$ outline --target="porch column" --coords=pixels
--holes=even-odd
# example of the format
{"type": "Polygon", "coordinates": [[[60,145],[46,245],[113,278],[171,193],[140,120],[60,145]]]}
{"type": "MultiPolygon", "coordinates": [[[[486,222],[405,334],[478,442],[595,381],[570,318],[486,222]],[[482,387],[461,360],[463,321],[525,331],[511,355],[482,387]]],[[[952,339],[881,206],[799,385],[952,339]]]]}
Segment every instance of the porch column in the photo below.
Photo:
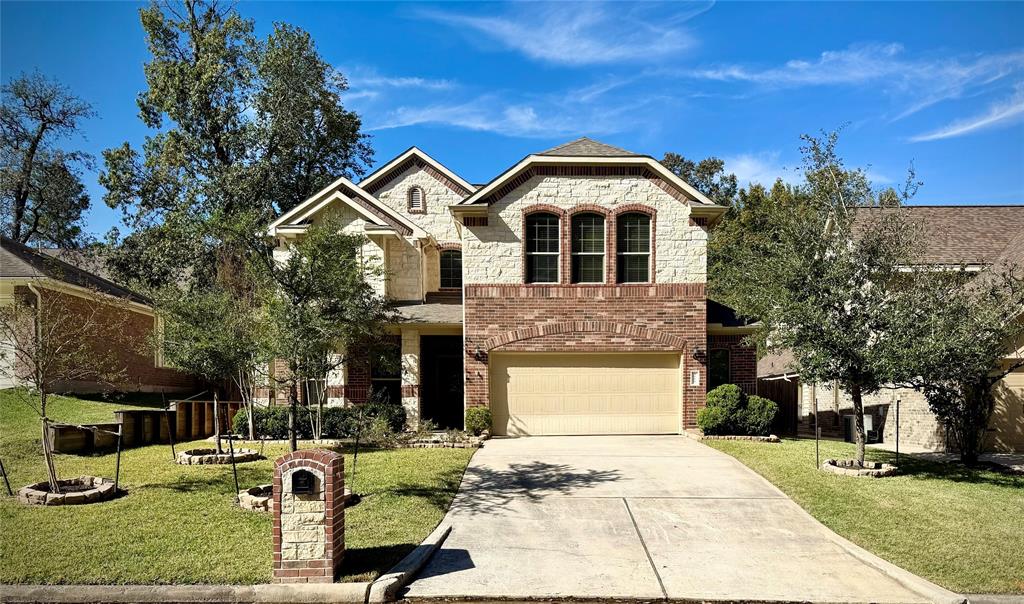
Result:
{"type": "Polygon", "coordinates": [[[407,415],[407,420],[410,426],[414,427],[418,425],[420,416],[420,334],[418,330],[412,329],[403,329],[401,333],[401,389],[402,403],[407,415]]]}

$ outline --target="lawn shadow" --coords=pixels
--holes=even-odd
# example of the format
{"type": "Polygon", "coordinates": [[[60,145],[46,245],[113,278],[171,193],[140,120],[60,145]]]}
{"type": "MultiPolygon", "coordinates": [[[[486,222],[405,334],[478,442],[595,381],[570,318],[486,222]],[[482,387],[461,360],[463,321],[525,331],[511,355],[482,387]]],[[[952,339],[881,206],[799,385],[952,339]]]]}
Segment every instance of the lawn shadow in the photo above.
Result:
{"type": "Polygon", "coordinates": [[[416,548],[418,544],[411,543],[389,545],[360,548],[347,548],[344,555],[344,559],[341,570],[344,576],[362,576],[372,580],[378,576],[385,573],[416,548]]]}
{"type": "MultiPolygon", "coordinates": [[[[440,576],[474,568],[475,565],[468,550],[464,549],[455,549],[439,548],[432,556],[424,567],[415,576],[415,580],[431,577],[440,576]]],[[[408,589],[403,589],[400,597],[406,593],[408,589]]]]}
{"type": "Polygon", "coordinates": [[[899,475],[917,479],[945,480],[959,483],[978,484],[985,484],[999,487],[1024,488],[1024,477],[989,465],[974,467],[965,466],[958,460],[951,460],[944,457],[940,458],[928,459],[926,454],[901,454],[898,465],[896,462],[895,453],[887,451],[879,451],[871,457],[875,460],[897,465],[899,469],[899,475]]]}

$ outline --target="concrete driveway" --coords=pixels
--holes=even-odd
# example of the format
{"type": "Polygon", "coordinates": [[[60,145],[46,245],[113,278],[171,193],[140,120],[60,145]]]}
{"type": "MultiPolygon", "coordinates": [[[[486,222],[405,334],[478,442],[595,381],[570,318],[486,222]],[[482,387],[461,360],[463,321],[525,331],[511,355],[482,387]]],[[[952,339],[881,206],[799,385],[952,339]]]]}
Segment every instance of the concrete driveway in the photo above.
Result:
{"type": "Polygon", "coordinates": [[[926,602],[929,584],[859,549],[824,528],[768,482],[732,458],[684,436],[541,437],[491,440],[475,455],[445,521],[453,526],[451,534],[403,595],[410,598],[462,597],[467,598],[606,598],[760,600],[832,602],[926,602]]]}

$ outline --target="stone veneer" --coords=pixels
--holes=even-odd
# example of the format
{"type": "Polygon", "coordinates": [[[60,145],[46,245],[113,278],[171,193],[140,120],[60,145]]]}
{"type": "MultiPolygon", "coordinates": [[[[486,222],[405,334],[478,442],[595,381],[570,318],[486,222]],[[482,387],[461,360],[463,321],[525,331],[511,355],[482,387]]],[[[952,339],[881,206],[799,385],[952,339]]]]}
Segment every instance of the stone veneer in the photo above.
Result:
{"type": "Polygon", "coordinates": [[[337,575],[344,555],[344,465],[342,455],[326,450],[299,450],[276,459],[273,482],[273,570],[274,582],[303,582],[332,583],[337,575]],[[308,495],[292,494],[292,476],[299,470],[310,471],[316,478],[313,493],[308,495]]]}
{"type": "MultiPolygon", "coordinates": [[[[544,206],[564,210],[567,215],[578,209],[597,209],[611,215],[624,206],[637,206],[652,210],[654,282],[659,283],[702,283],[706,281],[706,229],[690,222],[690,205],[672,196],[649,179],[642,176],[533,176],[507,195],[489,206],[488,226],[468,226],[463,229],[463,282],[471,284],[514,284],[523,282],[523,214],[533,206],[544,206]]],[[[608,248],[614,245],[613,226],[606,218],[608,248]]],[[[562,258],[568,258],[568,247],[563,239],[562,258]]],[[[563,234],[568,232],[567,220],[563,218],[563,234]]],[[[607,273],[611,274],[612,255],[611,262],[606,262],[607,273]]],[[[563,273],[567,272],[568,263],[563,261],[563,273]]]]}
{"type": "Polygon", "coordinates": [[[458,242],[459,238],[454,220],[448,209],[449,205],[457,204],[466,196],[454,190],[429,173],[426,166],[420,166],[412,161],[407,168],[379,187],[371,186],[369,190],[376,198],[430,234],[439,242],[458,242]],[[408,211],[408,190],[414,186],[419,186],[424,193],[425,212],[420,213],[408,211]]]}

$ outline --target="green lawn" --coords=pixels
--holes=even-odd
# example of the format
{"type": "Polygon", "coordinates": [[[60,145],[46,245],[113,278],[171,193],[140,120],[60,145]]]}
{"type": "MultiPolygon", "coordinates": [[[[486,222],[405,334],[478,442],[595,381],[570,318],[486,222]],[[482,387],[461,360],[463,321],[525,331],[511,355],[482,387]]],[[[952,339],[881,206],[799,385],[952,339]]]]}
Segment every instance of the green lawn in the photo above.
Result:
{"type": "MultiPolygon", "coordinates": [[[[824,473],[815,468],[814,440],[785,440],[781,445],[735,441],[706,441],[708,445],[731,455],[768,479],[829,528],[877,555],[949,589],[961,593],[1024,593],[1024,478],[988,471],[968,470],[957,464],[928,462],[901,455],[901,476],[879,479],[845,477],[824,473]]],[[[822,440],[820,458],[853,458],[854,445],[822,440]]],[[[892,462],[893,454],[869,450],[869,459],[892,462]]]]}
{"type": "MultiPolygon", "coordinates": [[[[129,495],[110,502],[83,506],[49,507],[24,506],[3,493],[0,497],[0,583],[260,583],[271,579],[271,517],[234,507],[231,466],[180,466],[173,463],[169,445],[128,449],[122,454],[121,483],[129,495]]],[[[392,566],[420,542],[442,518],[458,486],[472,449],[402,449],[360,452],[355,490],[364,495],[362,502],[346,511],[346,552],[343,581],[369,580],[392,566]]],[[[0,391],[0,455],[15,488],[46,478],[39,445],[38,416],[11,391],[0,391]]],[[[47,413],[55,421],[111,421],[113,409],[130,405],[58,397],[47,413]]],[[[87,457],[58,455],[56,464],[61,478],[87,474],[114,477],[115,455],[87,457]]],[[[267,460],[239,465],[239,481],[243,488],[271,481],[273,458],[287,452],[283,446],[266,446],[267,460]]],[[[352,456],[346,451],[346,470],[351,468],[352,456]]],[[[198,444],[181,443],[178,450],[198,444]]]]}

